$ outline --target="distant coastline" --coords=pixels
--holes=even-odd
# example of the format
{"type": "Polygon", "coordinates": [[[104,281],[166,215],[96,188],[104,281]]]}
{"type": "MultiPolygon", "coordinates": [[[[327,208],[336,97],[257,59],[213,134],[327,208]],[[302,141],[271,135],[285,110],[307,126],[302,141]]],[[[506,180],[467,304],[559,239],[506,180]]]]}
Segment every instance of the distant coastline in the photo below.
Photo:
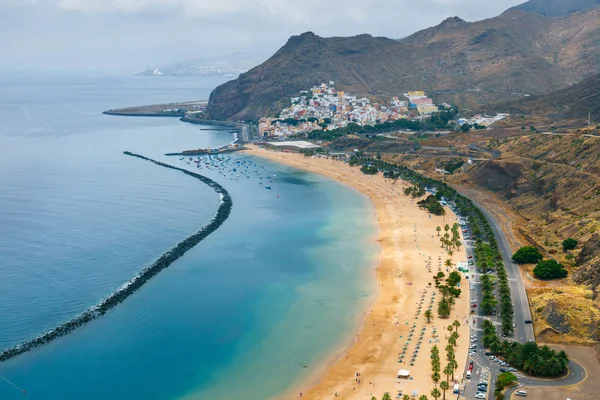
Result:
{"type": "MultiPolygon", "coordinates": [[[[217,128],[227,128],[231,129],[231,133],[235,133],[235,139],[232,144],[237,143],[249,142],[249,124],[218,120],[207,119],[204,113],[208,101],[204,100],[197,101],[159,104],[136,106],[112,109],[103,111],[103,115],[133,117],[178,117],[180,121],[192,124],[209,126],[217,128]]],[[[210,149],[203,149],[201,150],[183,150],[179,152],[166,154],[171,155],[205,154],[210,149]]]]}

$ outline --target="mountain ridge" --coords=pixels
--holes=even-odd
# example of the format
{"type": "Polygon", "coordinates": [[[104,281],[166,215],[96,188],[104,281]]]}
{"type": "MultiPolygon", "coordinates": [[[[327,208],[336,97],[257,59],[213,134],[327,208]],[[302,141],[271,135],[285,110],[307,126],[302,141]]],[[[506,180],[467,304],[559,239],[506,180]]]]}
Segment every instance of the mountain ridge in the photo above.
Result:
{"type": "Polygon", "coordinates": [[[257,119],[263,116],[272,115],[289,103],[289,98],[315,84],[334,80],[338,88],[354,94],[387,97],[418,89],[432,92],[438,101],[446,101],[468,107],[513,99],[517,96],[546,94],[600,72],[600,7],[559,18],[550,18],[536,13],[519,10],[509,10],[497,17],[475,22],[467,22],[457,17],[448,18],[439,25],[419,31],[405,38],[397,40],[364,34],[351,37],[323,38],[311,32],[293,36],[269,59],[239,77],[216,88],[211,94],[207,111],[211,118],[236,120],[257,119]]]}
{"type": "Polygon", "coordinates": [[[530,0],[522,4],[509,8],[507,12],[518,10],[535,13],[550,17],[558,17],[592,9],[596,7],[600,6],[600,0],[530,0]]]}

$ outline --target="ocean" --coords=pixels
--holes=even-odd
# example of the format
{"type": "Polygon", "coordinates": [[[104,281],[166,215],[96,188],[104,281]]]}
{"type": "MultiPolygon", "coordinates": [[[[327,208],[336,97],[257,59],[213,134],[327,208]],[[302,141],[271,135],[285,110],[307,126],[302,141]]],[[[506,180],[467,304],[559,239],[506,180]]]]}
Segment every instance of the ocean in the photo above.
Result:
{"type": "Polygon", "coordinates": [[[168,78],[80,74],[68,76],[49,73],[41,75],[17,74],[0,76],[0,348],[7,348],[48,330],[100,301],[181,240],[200,229],[215,214],[219,199],[213,190],[187,175],[121,154],[127,150],[208,176],[223,185],[233,198],[233,212],[225,224],[109,313],[64,337],[0,365],[0,400],[24,397],[14,385],[27,391],[27,399],[206,399],[224,395],[247,399],[265,399],[276,395],[310,375],[312,368],[351,341],[362,311],[375,295],[373,268],[379,250],[372,240],[376,232],[371,203],[358,192],[328,179],[246,155],[233,155],[232,160],[254,165],[273,180],[269,191],[254,177],[224,175],[163,153],[223,145],[236,139],[229,130],[182,123],[175,118],[106,117],[101,111],[122,106],[205,99],[223,78],[168,78]]]}

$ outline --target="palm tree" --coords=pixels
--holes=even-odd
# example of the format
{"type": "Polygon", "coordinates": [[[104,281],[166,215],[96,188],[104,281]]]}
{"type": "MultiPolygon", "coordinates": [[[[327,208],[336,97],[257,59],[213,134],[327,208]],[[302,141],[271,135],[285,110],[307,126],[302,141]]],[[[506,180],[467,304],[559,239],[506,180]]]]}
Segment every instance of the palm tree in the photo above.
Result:
{"type": "Polygon", "coordinates": [[[421,395],[418,400],[428,400],[428,397],[425,395],[421,395]]]}
{"type": "Polygon", "coordinates": [[[442,389],[443,396],[443,400],[445,400],[445,396],[446,390],[450,389],[449,388],[449,385],[447,381],[442,381],[440,384],[440,389],[442,389]]]}
{"type": "Polygon", "coordinates": [[[450,305],[447,299],[443,298],[438,304],[438,314],[441,318],[445,318],[449,317],[451,311],[450,309],[450,305]]]}
{"type": "Polygon", "coordinates": [[[449,268],[453,266],[452,260],[451,259],[447,259],[445,262],[445,266],[449,268]]]}
{"type": "Polygon", "coordinates": [[[456,334],[458,335],[458,329],[461,325],[461,323],[457,320],[455,320],[452,324],[452,325],[455,329],[456,334]]]}
{"type": "Polygon", "coordinates": [[[452,324],[448,326],[447,329],[450,333],[452,333],[454,329],[454,327],[452,324]]]}
{"type": "Polygon", "coordinates": [[[391,397],[390,393],[389,392],[385,392],[382,397],[382,400],[392,400],[391,397]]]}
{"type": "Polygon", "coordinates": [[[451,335],[448,340],[448,343],[453,346],[456,346],[457,342],[457,340],[455,336],[453,335],[451,335]]]}
{"type": "Polygon", "coordinates": [[[435,372],[432,374],[432,378],[437,389],[437,384],[439,381],[441,377],[439,373],[440,372],[435,372]]]}
{"type": "Polygon", "coordinates": [[[454,359],[449,363],[451,364],[453,369],[452,375],[452,379],[454,382],[455,373],[459,366],[457,361],[454,359]]]}
{"type": "Polygon", "coordinates": [[[433,314],[431,310],[432,309],[427,309],[424,314],[425,318],[427,319],[427,323],[431,323],[430,322],[433,317],[433,314]]]}
{"type": "MultiPolygon", "coordinates": [[[[455,302],[455,298],[452,296],[448,296],[447,300],[449,304],[450,307],[454,306],[455,302]]],[[[449,317],[449,314],[448,315],[449,317]]]]}
{"type": "Polygon", "coordinates": [[[444,369],[443,373],[446,375],[446,381],[448,381],[449,380],[451,375],[452,375],[453,371],[452,365],[448,364],[444,369]]]}
{"type": "Polygon", "coordinates": [[[442,227],[438,226],[437,225],[436,230],[438,234],[439,237],[441,230],[441,228],[442,227]]]}
{"type": "Polygon", "coordinates": [[[411,400],[411,398],[408,394],[404,394],[402,398],[402,400],[411,400]]]}
{"type": "Polygon", "coordinates": [[[455,242],[455,244],[457,248],[457,250],[460,250],[461,243],[459,239],[458,238],[455,242]]]}
{"type": "Polygon", "coordinates": [[[449,225],[447,223],[444,227],[445,232],[448,232],[450,229],[449,225]]]}
{"type": "Polygon", "coordinates": [[[441,395],[440,391],[436,388],[434,388],[431,392],[431,396],[436,400],[441,396],[441,395]]]}

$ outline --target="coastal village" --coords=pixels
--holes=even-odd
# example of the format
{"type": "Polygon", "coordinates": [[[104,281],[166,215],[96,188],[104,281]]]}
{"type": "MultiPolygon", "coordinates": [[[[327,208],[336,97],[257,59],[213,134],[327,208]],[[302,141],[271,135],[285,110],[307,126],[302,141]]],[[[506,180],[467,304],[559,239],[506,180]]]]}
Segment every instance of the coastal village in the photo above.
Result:
{"type": "MultiPolygon", "coordinates": [[[[368,98],[356,96],[335,88],[335,82],[331,81],[300,92],[298,96],[290,98],[290,106],[281,110],[277,118],[265,117],[259,120],[259,133],[262,138],[283,139],[300,134],[318,130],[330,131],[335,129],[347,127],[351,123],[361,126],[381,124],[387,122],[391,122],[401,119],[416,121],[430,118],[432,114],[444,110],[450,109],[452,105],[444,103],[438,105],[423,91],[412,91],[405,93],[401,96],[393,96],[387,105],[372,101],[368,98]]],[[[464,124],[478,125],[486,127],[505,118],[508,114],[500,114],[494,117],[479,115],[469,119],[461,119],[455,122],[457,126],[464,124]]]]}

